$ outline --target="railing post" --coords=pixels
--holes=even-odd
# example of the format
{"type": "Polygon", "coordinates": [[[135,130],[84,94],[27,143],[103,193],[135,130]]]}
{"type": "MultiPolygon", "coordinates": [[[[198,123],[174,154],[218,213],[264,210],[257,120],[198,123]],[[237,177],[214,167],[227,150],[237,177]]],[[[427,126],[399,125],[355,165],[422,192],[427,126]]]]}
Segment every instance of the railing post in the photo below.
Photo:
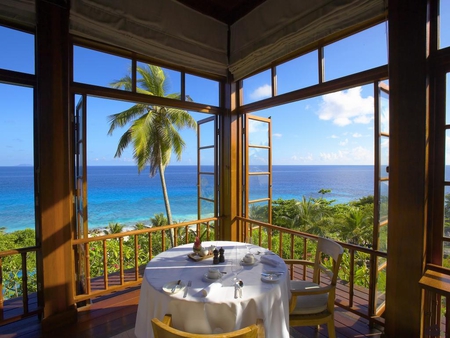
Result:
{"type": "Polygon", "coordinates": [[[22,299],[23,303],[24,313],[28,313],[29,312],[28,305],[28,279],[27,270],[26,257],[27,253],[22,251],[21,255],[22,261],[22,299]]]}

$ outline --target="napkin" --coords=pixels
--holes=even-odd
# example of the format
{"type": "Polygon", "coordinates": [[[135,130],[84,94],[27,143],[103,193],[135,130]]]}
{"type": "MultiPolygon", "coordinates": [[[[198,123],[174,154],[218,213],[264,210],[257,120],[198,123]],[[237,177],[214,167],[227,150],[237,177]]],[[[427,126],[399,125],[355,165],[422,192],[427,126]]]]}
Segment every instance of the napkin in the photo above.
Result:
{"type": "Polygon", "coordinates": [[[222,287],[222,284],[218,282],[214,282],[207,287],[201,290],[203,297],[206,297],[213,292],[218,289],[222,287]]]}
{"type": "Polygon", "coordinates": [[[279,261],[277,256],[273,255],[262,255],[260,259],[261,263],[264,263],[270,265],[274,267],[276,267],[279,265],[279,261]]]}

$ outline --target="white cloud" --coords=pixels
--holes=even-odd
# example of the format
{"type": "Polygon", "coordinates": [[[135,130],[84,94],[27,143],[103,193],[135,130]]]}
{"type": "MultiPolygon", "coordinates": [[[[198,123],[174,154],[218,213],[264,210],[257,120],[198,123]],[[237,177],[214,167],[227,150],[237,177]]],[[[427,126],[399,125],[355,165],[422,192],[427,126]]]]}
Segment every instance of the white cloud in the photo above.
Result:
{"type": "Polygon", "coordinates": [[[359,138],[362,137],[362,134],[358,133],[354,133],[351,135],[355,138],[359,138]]]}
{"type": "Polygon", "coordinates": [[[299,156],[295,155],[291,156],[291,160],[298,163],[303,162],[311,162],[313,159],[313,155],[310,153],[309,153],[305,156],[299,156]]]}
{"type": "Polygon", "coordinates": [[[276,138],[281,138],[282,136],[282,134],[280,133],[273,133],[272,136],[276,138]]]}
{"type": "Polygon", "coordinates": [[[373,97],[371,96],[365,98],[361,97],[362,87],[356,87],[348,90],[331,93],[323,96],[323,100],[317,113],[320,119],[325,120],[331,120],[335,124],[339,126],[345,126],[352,123],[366,124],[372,121],[374,116],[373,108],[373,97]]]}
{"type": "Polygon", "coordinates": [[[349,142],[348,139],[344,139],[346,140],[339,142],[339,145],[342,146],[346,146],[348,143],[349,142]]]}
{"type": "Polygon", "coordinates": [[[320,157],[321,161],[326,162],[330,164],[355,164],[366,165],[373,164],[373,153],[369,150],[363,147],[359,146],[349,150],[340,150],[336,152],[320,153],[320,157]]]}
{"type": "Polygon", "coordinates": [[[333,134],[333,135],[330,136],[330,138],[335,139],[340,138],[338,136],[333,134]]]}
{"type": "Polygon", "coordinates": [[[271,97],[272,93],[272,90],[270,85],[266,84],[260,87],[259,87],[249,94],[249,97],[254,100],[259,100],[265,98],[271,97]]]}

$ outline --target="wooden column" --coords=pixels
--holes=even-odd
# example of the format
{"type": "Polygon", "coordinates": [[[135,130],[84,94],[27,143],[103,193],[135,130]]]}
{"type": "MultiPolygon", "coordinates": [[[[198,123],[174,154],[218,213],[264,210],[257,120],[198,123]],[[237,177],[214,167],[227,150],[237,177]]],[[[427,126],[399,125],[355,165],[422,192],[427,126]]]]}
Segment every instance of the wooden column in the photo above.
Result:
{"type": "Polygon", "coordinates": [[[48,1],[36,0],[36,17],[37,21],[36,40],[37,107],[36,105],[37,126],[36,131],[37,137],[36,165],[38,172],[38,215],[39,219],[38,232],[38,238],[42,247],[42,263],[44,314],[42,325],[44,331],[76,320],[76,311],[73,301],[73,289],[72,285],[73,263],[71,257],[71,219],[72,209],[70,169],[69,171],[70,156],[68,100],[68,53],[69,43],[68,38],[69,6],[67,1],[61,0],[48,1]]]}
{"type": "Polygon", "coordinates": [[[420,337],[421,315],[421,290],[418,284],[425,267],[426,220],[428,173],[428,116],[426,60],[427,54],[426,23],[427,1],[389,0],[389,74],[390,96],[390,133],[389,166],[390,170],[389,197],[388,259],[387,268],[386,321],[385,332],[387,337],[420,337]]]}

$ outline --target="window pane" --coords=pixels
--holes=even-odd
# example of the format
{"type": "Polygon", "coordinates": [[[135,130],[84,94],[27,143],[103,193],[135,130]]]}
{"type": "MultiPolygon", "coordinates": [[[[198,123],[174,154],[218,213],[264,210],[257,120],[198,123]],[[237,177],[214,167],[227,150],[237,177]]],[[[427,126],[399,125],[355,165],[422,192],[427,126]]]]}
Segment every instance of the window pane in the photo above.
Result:
{"type": "Polygon", "coordinates": [[[268,146],[269,135],[269,131],[268,124],[267,122],[260,121],[249,119],[248,121],[249,145],[260,146],[268,146]]]}
{"type": "Polygon", "coordinates": [[[248,217],[251,219],[263,222],[268,222],[268,201],[262,201],[264,202],[251,203],[249,207],[249,213],[248,217]]]}
{"type": "Polygon", "coordinates": [[[8,70],[31,74],[35,74],[35,61],[34,57],[35,53],[34,44],[35,46],[34,35],[0,26],[0,42],[2,46],[2,52],[0,54],[0,68],[8,70]]]}
{"type": "MultiPolygon", "coordinates": [[[[5,233],[27,229],[35,229],[34,192],[34,161],[33,118],[33,89],[29,88],[10,85],[0,84],[0,120],[4,123],[0,123],[0,142],[2,146],[0,152],[0,228],[4,227],[5,233]]],[[[0,250],[14,249],[12,247],[7,247],[0,250]]]]}
{"type": "Polygon", "coordinates": [[[389,160],[389,137],[381,136],[380,139],[380,178],[388,178],[389,176],[388,170],[389,160]]]}
{"type": "Polygon", "coordinates": [[[445,196],[444,197],[444,230],[443,235],[448,238],[450,238],[450,187],[446,185],[444,192],[445,196]]]}
{"type": "Polygon", "coordinates": [[[214,124],[215,126],[214,120],[211,121],[206,123],[199,124],[198,128],[200,135],[200,147],[211,146],[215,145],[214,139],[215,133],[214,128],[214,124]]]}
{"type": "MultiPolygon", "coordinates": [[[[385,133],[389,133],[389,95],[385,90],[381,89],[380,90],[380,131],[385,133]]],[[[388,88],[389,84],[385,81],[384,80],[382,88],[388,88]]]]}
{"type": "Polygon", "coordinates": [[[270,69],[243,80],[243,104],[246,104],[258,101],[272,96],[271,73],[270,69]]]}
{"type": "Polygon", "coordinates": [[[389,181],[381,181],[380,184],[380,222],[385,222],[388,218],[388,210],[389,194],[388,196],[389,181]]]}
{"type": "Polygon", "coordinates": [[[212,148],[207,148],[201,149],[199,154],[200,158],[200,166],[199,170],[202,172],[211,172],[212,168],[212,166],[214,163],[214,148],[210,147],[212,148]]]}
{"type": "Polygon", "coordinates": [[[450,268],[450,243],[448,242],[443,242],[443,262],[442,266],[448,268],[450,268]]]}
{"type": "Polygon", "coordinates": [[[181,72],[170,69],[139,62],[137,64],[138,68],[136,77],[137,81],[137,91],[141,93],[156,96],[181,100],[181,72]],[[152,81],[156,78],[160,79],[157,81],[152,81]]]}
{"type": "MultiPolygon", "coordinates": [[[[89,49],[78,46],[74,46],[74,58],[73,73],[74,81],[77,82],[105,87],[113,87],[113,83],[117,83],[119,85],[118,81],[126,77],[126,76],[131,77],[131,60],[110,54],[89,49]]],[[[131,90],[131,81],[129,77],[126,86],[121,85],[119,88],[129,91],[131,90]]]]}
{"type": "Polygon", "coordinates": [[[206,104],[214,106],[219,106],[219,82],[217,81],[204,78],[188,74],[186,74],[185,83],[186,81],[186,95],[194,102],[206,104]]]}
{"type": "Polygon", "coordinates": [[[450,73],[447,73],[446,76],[446,97],[445,102],[446,100],[446,106],[445,110],[446,114],[446,124],[450,124],[450,73]]]}
{"type": "Polygon", "coordinates": [[[212,174],[201,174],[200,177],[200,197],[212,200],[214,200],[214,175],[212,174]]]}
{"type": "Polygon", "coordinates": [[[386,23],[382,23],[378,25],[363,31],[331,44],[324,48],[325,66],[325,78],[327,81],[387,64],[387,42],[386,23]]]}
{"type": "Polygon", "coordinates": [[[440,48],[450,47],[450,1],[446,0],[440,0],[440,48]]]}
{"type": "Polygon", "coordinates": [[[264,175],[260,174],[262,175],[250,175],[249,178],[249,199],[250,201],[264,198],[268,198],[269,194],[269,175],[264,175]]]}
{"type": "Polygon", "coordinates": [[[249,167],[250,172],[258,172],[256,171],[264,172],[268,172],[269,170],[269,151],[268,149],[256,148],[249,148],[249,167]]]}
{"type": "Polygon", "coordinates": [[[445,166],[446,164],[445,173],[445,181],[450,181],[450,130],[447,129],[446,131],[445,146],[445,166]]]}
{"type": "Polygon", "coordinates": [[[314,51],[282,64],[276,67],[277,81],[277,95],[308,87],[313,85],[318,84],[318,51],[314,51]]]}

